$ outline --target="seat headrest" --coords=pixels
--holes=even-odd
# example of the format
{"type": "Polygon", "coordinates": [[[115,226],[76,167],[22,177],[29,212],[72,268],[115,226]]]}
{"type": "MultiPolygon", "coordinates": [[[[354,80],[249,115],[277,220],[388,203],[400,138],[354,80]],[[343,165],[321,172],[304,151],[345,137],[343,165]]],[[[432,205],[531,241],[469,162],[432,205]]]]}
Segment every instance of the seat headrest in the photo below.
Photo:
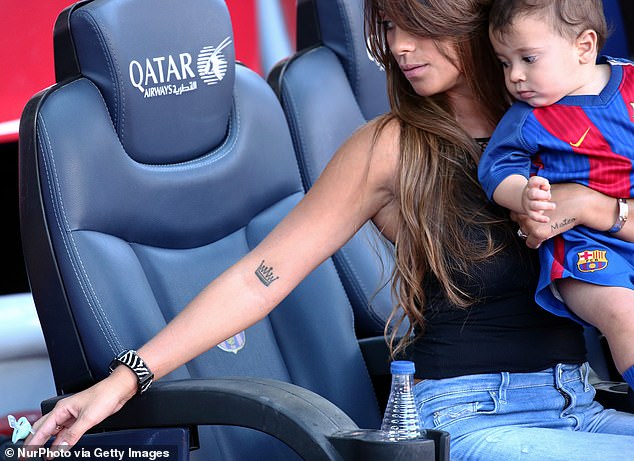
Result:
{"type": "Polygon", "coordinates": [[[367,50],[364,26],[364,0],[314,0],[322,43],[334,51],[340,60],[344,68],[362,112],[367,120],[385,112],[389,109],[385,79],[385,72],[370,56],[367,50]]]}
{"type": "Polygon", "coordinates": [[[221,144],[227,132],[228,121],[232,111],[235,70],[235,57],[230,16],[224,0],[94,0],[74,10],[70,18],[70,28],[81,76],[89,79],[99,88],[111,115],[114,127],[123,146],[129,156],[140,163],[153,164],[179,163],[197,158],[221,144]]]}

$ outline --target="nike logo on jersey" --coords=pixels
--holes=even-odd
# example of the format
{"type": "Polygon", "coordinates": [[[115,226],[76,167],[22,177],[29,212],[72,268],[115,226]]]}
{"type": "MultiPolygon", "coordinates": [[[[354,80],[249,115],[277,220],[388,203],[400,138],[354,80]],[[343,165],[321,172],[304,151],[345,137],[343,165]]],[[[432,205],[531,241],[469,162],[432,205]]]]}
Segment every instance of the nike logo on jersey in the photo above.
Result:
{"type": "Polygon", "coordinates": [[[590,130],[590,127],[588,127],[588,128],[578,141],[574,143],[573,142],[569,142],[570,145],[575,148],[579,147],[582,144],[590,130]]]}

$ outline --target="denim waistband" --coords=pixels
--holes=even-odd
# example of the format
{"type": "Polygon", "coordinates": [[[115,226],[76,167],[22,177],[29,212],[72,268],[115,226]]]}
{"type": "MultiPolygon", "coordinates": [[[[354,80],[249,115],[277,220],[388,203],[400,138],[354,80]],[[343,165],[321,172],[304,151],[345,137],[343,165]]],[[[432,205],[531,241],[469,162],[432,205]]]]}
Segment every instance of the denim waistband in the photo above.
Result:
{"type": "Polygon", "coordinates": [[[589,363],[584,363],[579,365],[567,364],[560,364],[547,369],[534,372],[518,373],[502,372],[498,373],[470,375],[436,380],[424,380],[416,384],[416,393],[435,394],[435,390],[445,394],[449,392],[478,391],[493,391],[545,386],[552,387],[559,389],[570,383],[577,382],[583,383],[584,389],[588,391],[589,363]]]}

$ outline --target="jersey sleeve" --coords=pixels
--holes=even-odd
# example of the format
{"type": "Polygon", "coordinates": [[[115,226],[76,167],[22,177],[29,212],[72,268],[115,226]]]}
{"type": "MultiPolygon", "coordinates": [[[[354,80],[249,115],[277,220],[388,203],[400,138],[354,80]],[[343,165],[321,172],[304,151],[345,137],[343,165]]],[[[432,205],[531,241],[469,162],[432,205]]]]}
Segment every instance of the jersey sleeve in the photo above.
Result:
{"type": "Polygon", "coordinates": [[[532,108],[524,103],[515,103],[505,114],[497,126],[479,162],[478,173],[479,180],[487,196],[492,200],[494,191],[505,178],[513,174],[518,174],[528,178],[530,173],[531,157],[536,149],[523,137],[523,128],[527,118],[532,113],[532,108]]]}

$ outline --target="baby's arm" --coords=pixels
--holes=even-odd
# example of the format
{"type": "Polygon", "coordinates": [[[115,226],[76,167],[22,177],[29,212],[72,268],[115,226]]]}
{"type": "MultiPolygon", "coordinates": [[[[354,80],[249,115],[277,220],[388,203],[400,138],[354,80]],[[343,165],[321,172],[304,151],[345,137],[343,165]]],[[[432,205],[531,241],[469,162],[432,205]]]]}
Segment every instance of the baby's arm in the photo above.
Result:
{"type": "Polygon", "coordinates": [[[555,209],[555,204],[551,202],[550,189],[550,185],[547,179],[538,176],[534,176],[527,180],[524,176],[515,174],[507,177],[498,185],[493,194],[494,201],[500,205],[513,211],[527,215],[536,222],[545,223],[549,222],[549,218],[543,212],[555,209]]]}

